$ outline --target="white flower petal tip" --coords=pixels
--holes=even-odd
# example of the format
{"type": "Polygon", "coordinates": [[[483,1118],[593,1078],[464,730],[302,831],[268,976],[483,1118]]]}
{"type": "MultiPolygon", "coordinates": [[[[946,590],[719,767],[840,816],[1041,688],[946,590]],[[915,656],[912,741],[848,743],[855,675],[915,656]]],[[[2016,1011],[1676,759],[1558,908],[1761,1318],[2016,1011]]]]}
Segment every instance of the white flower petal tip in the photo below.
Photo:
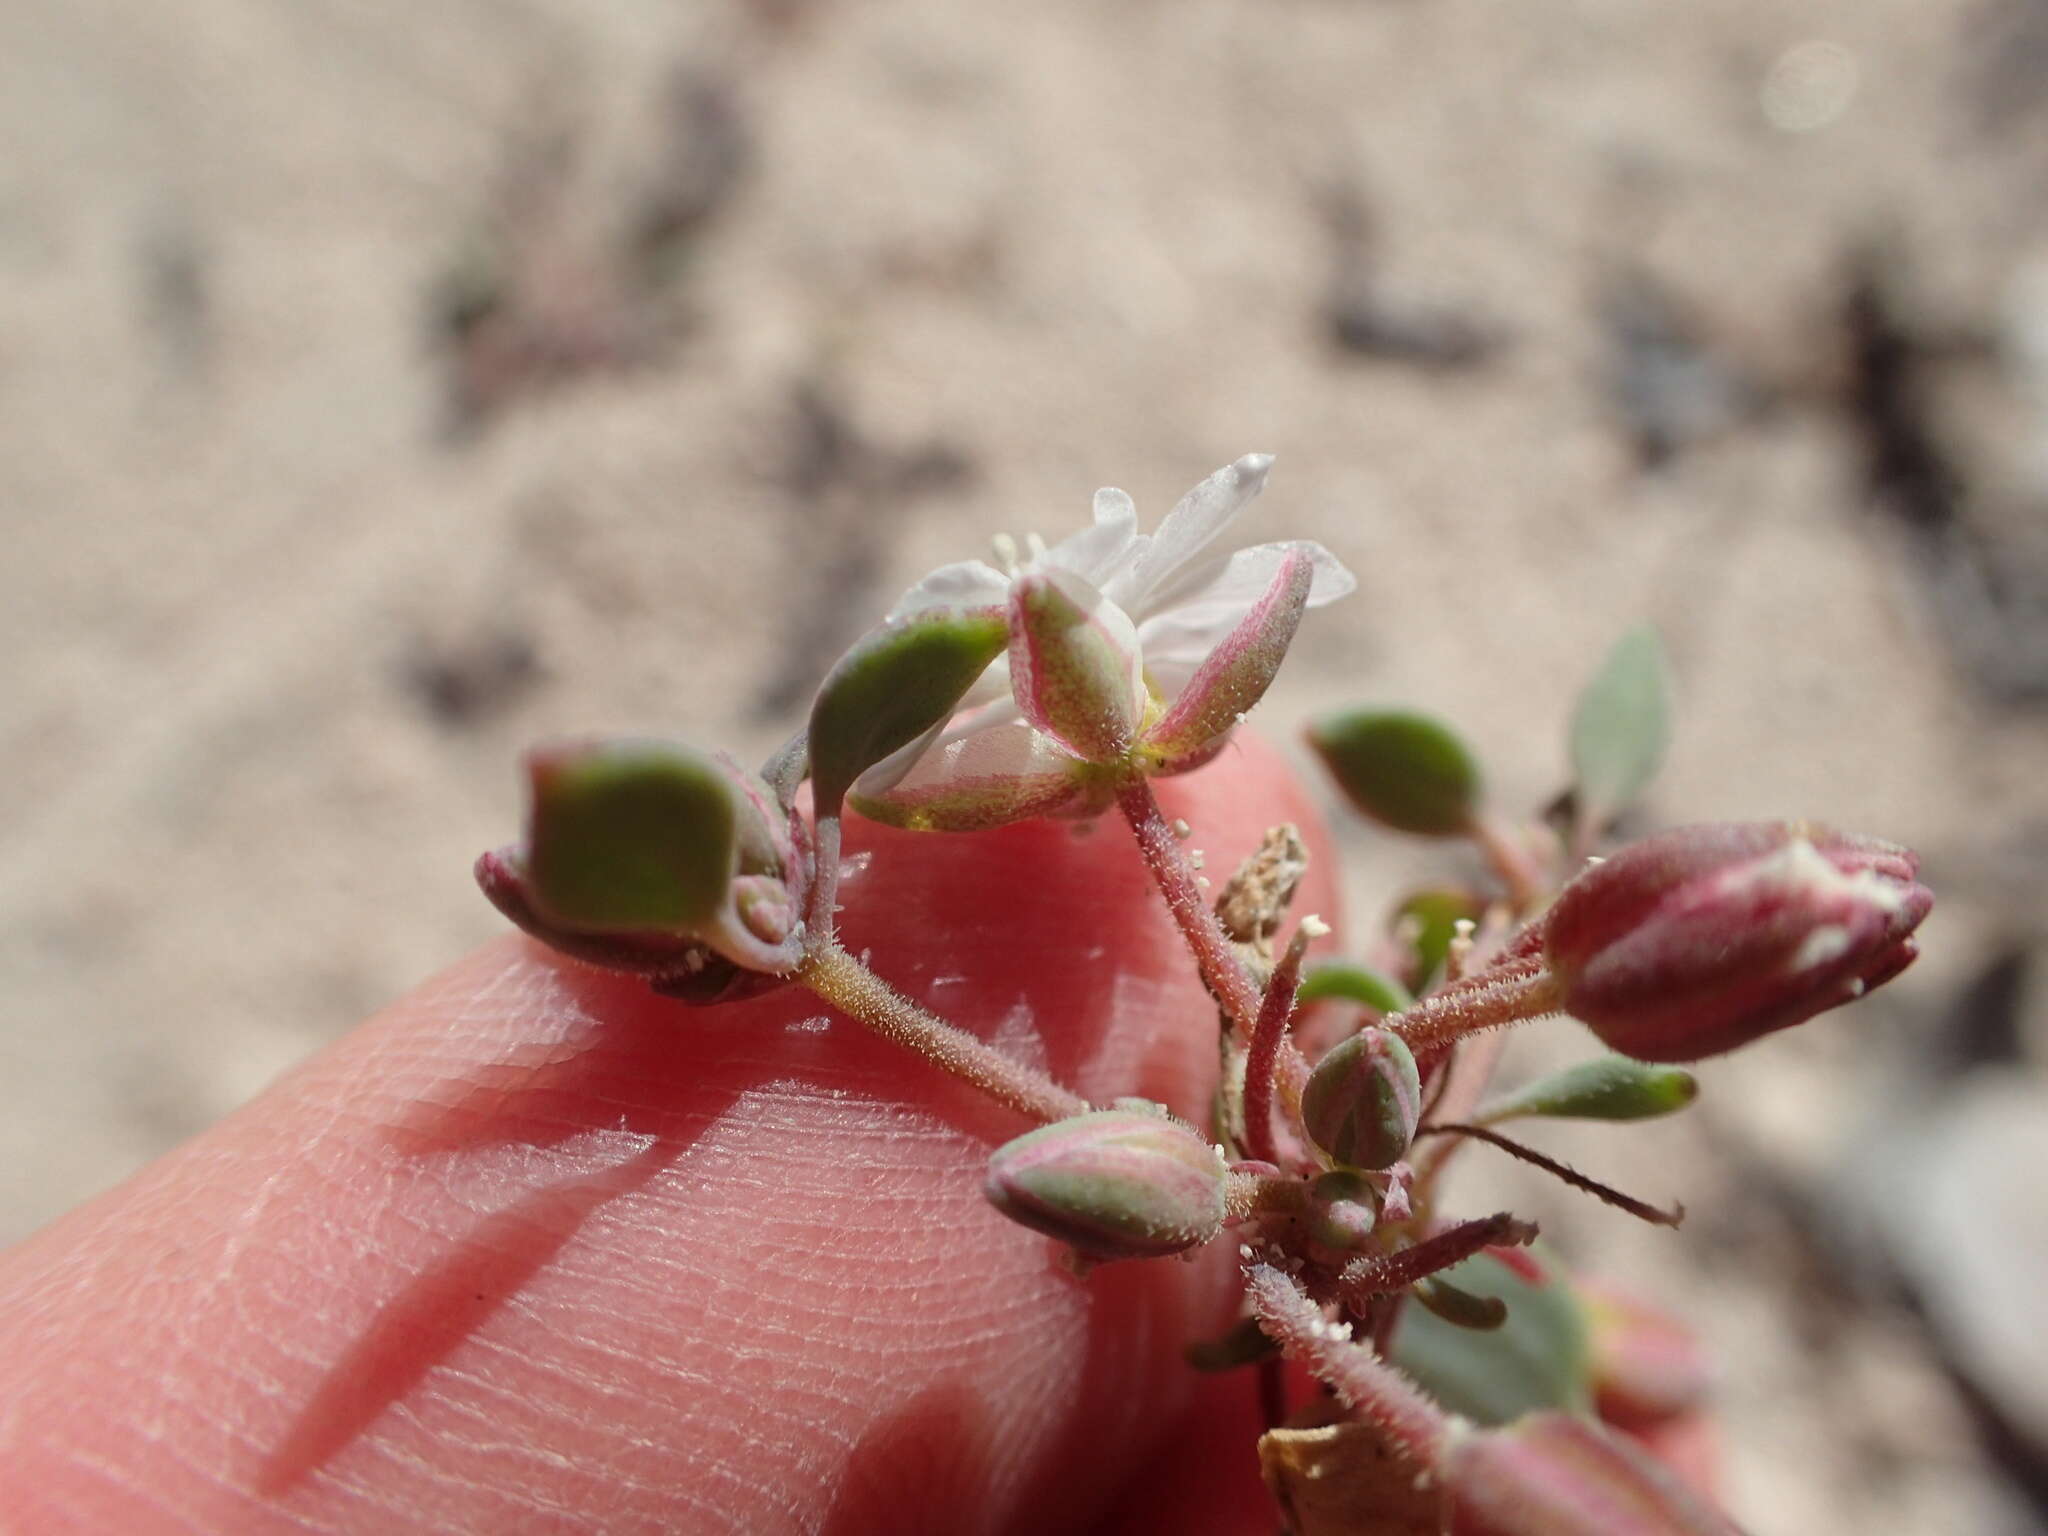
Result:
{"type": "Polygon", "coordinates": [[[1248,453],[1213,473],[1182,497],[1151,536],[1138,533],[1132,498],[1112,486],[1094,494],[1092,524],[1049,547],[1035,537],[1000,541],[1007,572],[983,561],[960,561],[932,573],[898,600],[892,617],[937,606],[1008,608],[1010,650],[984,673],[962,704],[980,707],[871,771],[855,794],[860,809],[901,825],[965,828],[1048,814],[1082,814],[1102,808],[1099,778],[1088,765],[1111,766],[1126,759],[1148,773],[1181,773],[1213,758],[1242,714],[1262,697],[1305,609],[1323,606],[1357,589],[1356,579],[1334,555],[1313,541],[1276,542],[1213,554],[1209,548],[1264,487],[1274,460],[1270,453],[1248,453]]]}

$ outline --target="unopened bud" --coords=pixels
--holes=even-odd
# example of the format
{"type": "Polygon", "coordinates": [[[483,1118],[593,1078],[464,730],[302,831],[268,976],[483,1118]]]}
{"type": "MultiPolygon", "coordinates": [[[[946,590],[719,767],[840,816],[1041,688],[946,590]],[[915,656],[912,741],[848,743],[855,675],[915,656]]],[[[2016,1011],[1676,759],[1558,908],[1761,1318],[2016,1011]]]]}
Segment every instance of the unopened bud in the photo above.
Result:
{"type": "Polygon", "coordinates": [[[1443,1465],[1447,1536],[1740,1536],[1730,1519],[1681,1484],[1673,1473],[1615,1432],[1579,1415],[1552,1410],[1530,1414],[1503,1428],[1469,1431],[1453,1441],[1443,1465]]]}
{"type": "Polygon", "coordinates": [[[1405,1042],[1387,1030],[1369,1027],[1334,1046],[1313,1069],[1302,1093],[1303,1124],[1314,1143],[1343,1167],[1383,1170],[1403,1158],[1413,1139],[1422,1107],[1418,1068],[1405,1042]]]}
{"type": "Polygon", "coordinates": [[[1162,1109],[1112,1108],[1057,1121],[1003,1145],[991,1157],[984,1186],[988,1199],[1007,1217],[1070,1245],[1085,1257],[1100,1261],[1170,1255],[1198,1246],[1216,1236],[1224,1218],[1225,1167],[1216,1148],[1162,1109]]]}
{"type": "Polygon", "coordinates": [[[1917,860],[1907,849],[1802,823],[1703,824],[1634,843],[1566,885],[1545,921],[1545,955],[1566,1011],[1586,1022],[1608,1047],[1642,1061],[1680,1062],[1724,1052],[1854,999],[1902,971],[1918,953],[1911,934],[1930,909],[1932,895],[1916,881],[1917,860]]]}
{"type": "MultiPolygon", "coordinates": [[[[568,744],[535,751],[527,760],[531,804],[525,842],[482,858],[476,875],[487,896],[515,923],[563,952],[600,965],[685,983],[728,962],[748,970],[773,974],[788,970],[798,958],[797,914],[809,879],[809,859],[795,836],[797,825],[760,782],[725,758],[671,743],[627,740],[568,744]]],[[[721,997],[731,991],[729,976],[706,990],[721,997]]]]}
{"type": "Polygon", "coordinates": [[[1699,1339],[1689,1327],[1674,1316],[1605,1285],[1580,1282],[1577,1288],[1590,1329],[1592,1381],[1599,1417],[1624,1429],[1639,1430],[1699,1409],[1711,1390],[1713,1374],[1699,1339]]]}

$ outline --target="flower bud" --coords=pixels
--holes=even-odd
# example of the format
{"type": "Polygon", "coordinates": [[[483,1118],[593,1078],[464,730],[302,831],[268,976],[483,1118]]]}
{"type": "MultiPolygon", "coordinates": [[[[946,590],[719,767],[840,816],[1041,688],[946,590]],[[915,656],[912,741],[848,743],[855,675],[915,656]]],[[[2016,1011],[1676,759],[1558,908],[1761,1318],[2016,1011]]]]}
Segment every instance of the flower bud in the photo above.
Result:
{"type": "Polygon", "coordinates": [[[1171,1255],[1210,1241],[1222,1227],[1226,1170],[1217,1148],[1163,1110],[1121,1107],[1091,1112],[1047,1125],[1003,1145],[991,1156],[983,1190],[991,1202],[1010,1219],[1066,1243],[1088,1258],[1101,1261],[1171,1255]]]}
{"type": "Polygon", "coordinates": [[[550,747],[527,757],[530,797],[527,837],[522,845],[483,856],[476,869],[484,893],[516,924],[567,954],[612,969],[679,981],[679,994],[712,997],[734,992],[731,966],[766,974],[787,971],[799,955],[798,915],[810,872],[799,823],[753,778],[727,759],[660,741],[602,741],[550,747]]]}
{"type": "Polygon", "coordinates": [[[1685,827],[1633,844],[1566,885],[1545,920],[1544,952],[1566,1011],[1586,1022],[1611,1049],[1647,1062],[1680,1062],[1724,1052],[1856,998],[1904,969],[1918,953],[1911,934],[1928,912],[1933,897],[1915,878],[1918,860],[1905,848],[1804,823],[1750,823],[1685,827]]]}
{"type": "Polygon", "coordinates": [[[1673,1473],[1617,1433],[1576,1414],[1552,1410],[1530,1414],[1503,1428],[1471,1431],[1453,1440],[1442,1469],[1446,1498],[1444,1530],[1451,1536],[1739,1536],[1733,1522],[1680,1483],[1673,1473]]]}
{"type": "Polygon", "coordinates": [[[1674,1316],[1603,1284],[1582,1282],[1576,1286],[1590,1329],[1592,1382],[1599,1417],[1631,1432],[1701,1409],[1712,1387],[1712,1370],[1699,1339],[1687,1325],[1674,1316]]]}
{"type": "Polygon", "coordinates": [[[1302,1092],[1303,1125],[1314,1142],[1338,1164],[1351,1168],[1384,1169],[1401,1160],[1413,1139],[1421,1110],[1421,1089],[1417,1066],[1406,1044],[1391,1032],[1370,1026],[1333,1047],[1314,1068],[1302,1092]]]}

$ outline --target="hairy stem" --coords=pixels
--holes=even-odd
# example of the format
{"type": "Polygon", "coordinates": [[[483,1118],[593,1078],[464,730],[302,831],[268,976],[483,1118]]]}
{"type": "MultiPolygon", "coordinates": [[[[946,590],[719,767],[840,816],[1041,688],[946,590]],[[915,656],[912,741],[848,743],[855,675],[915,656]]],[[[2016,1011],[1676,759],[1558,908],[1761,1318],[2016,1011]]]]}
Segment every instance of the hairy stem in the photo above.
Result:
{"type": "Polygon", "coordinates": [[[1090,1111],[1090,1103],[1038,1072],[1018,1064],[975,1037],[946,1022],[902,996],[837,945],[813,945],[792,976],[794,980],[891,1043],[906,1047],[997,1101],[1037,1121],[1048,1123],[1090,1111]]]}
{"type": "Polygon", "coordinates": [[[1257,1212],[1299,1212],[1307,1209],[1310,1203],[1309,1185],[1298,1177],[1245,1171],[1234,1169],[1228,1175],[1225,1188],[1226,1218],[1239,1221],[1257,1212]]]}
{"type": "Polygon", "coordinates": [[[842,818],[835,814],[817,818],[815,833],[815,871],[806,917],[807,949],[821,953],[836,950],[837,888],[841,872],[842,818]]]}
{"type": "Polygon", "coordinates": [[[1544,872],[1514,827],[1491,815],[1481,814],[1470,827],[1469,834],[1507,889],[1509,903],[1517,914],[1526,913],[1542,898],[1546,883],[1544,872]]]}
{"type": "Polygon", "coordinates": [[[1457,1040],[1465,1036],[1558,1011],[1562,990],[1539,960],[1517,961],[1473,976],[1422,999],[1406,1012],[1387,1018],[1382,1025],[1400,1036],[1413,1052],[1419,1053],[1457,1040]]]}
{"type": "Polygon", "coordinates": [[[1565,1183],[1651,1224],[1676,1228],[1683,1222],[1684,1206],[1676,1205],[1669,1211],[1658,1208],[1581,1173],[1567,1165],[1483,1125],[1460,1123],[1442,1123],[1422,1126],[1417,1136],[1454,1136],[1482,1141],[1552,1175],[1565,1183]]]}
{"type": "Polygon", "coordinates": [[[1254,1264],[1246,1270],[1247,1291],[1262,1329],[1291,1357],[1300,1360],[1362,1419],[1374,1425],[1386,1439],[1420,1469],[1435,1469],[1445,1449],[1450,1427],[1449,1418],[1396,1369],[1375,1357],[1368,1347],[1352,1341],[1347,1325],[1330,1323],[1295,1280],[1270,1265],[1254,1264]]]}
{"type": "Polygon", "coordinates": [[[1273,1123],[1275,1100],[1275,1068],[1280,1058],[1299,985],[1302,961],[1309,941],[1329,931],[1320,920],[1310,916],[1298,925],[1285,953],[1268,981],[1246,1056],[1242,1114],[1247,1150],[1251,1157],[1276,1164],[1280,1161],[1273,1123]]]}
{"type": "Polygon", "coordinates": [[[1136,775],[1117,788],[1118,805],[1135,834],[1142,857],[1194,957],[1203,980],[1242,1040],[1251,1040],[1259,1011],[1259,993],[1202,891],[1176,837],[1145,778],[1136,775]]]}
{"type": "Polygon", "coordinates": [[[1464,1260],[1485,1247],[1501,1244],[1525,1245],[1538,1234],[1535,1225],[1503,1212],[1463,1222],[1396,1253],[1361,1256],[1347,1264],[1339,1277],[1339,1289],[1347,1305],[1362,1313],[1372,1299],[1403,1291],[1416,1282],[1464,1260]]]}

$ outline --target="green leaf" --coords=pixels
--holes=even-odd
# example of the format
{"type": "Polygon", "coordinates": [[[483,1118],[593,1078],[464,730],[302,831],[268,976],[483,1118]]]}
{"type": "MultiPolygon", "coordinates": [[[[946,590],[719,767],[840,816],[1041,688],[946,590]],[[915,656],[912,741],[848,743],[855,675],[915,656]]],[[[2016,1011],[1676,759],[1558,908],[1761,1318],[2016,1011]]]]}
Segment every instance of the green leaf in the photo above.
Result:
{"type": "Polygon", "coordinates": [[[684,746],[656,742],[618,740],[535,751],[528,759],[532,803],[525,863],[533,905],[543,916],[564,927],[585,932],[675,934],[712,919],[724,904],[734,871],[738,806],[727,772],[714,760],[684,746]]]}
{"type": "Polygon", "coordinates": [[[1682,1069],[1642,1062],[1617,1054],[1607,1054],[1548,1075],[1488,1103],[1474,1116],[1480,1125],[1526,1116],[1626,1121],[1654,1118],[1685,1108],[1698,1094],[1697,1078],[1682,1069]]]}
{"type": "Polygon", "coordinates": [[[1418,1305],[1404,1305],[1392,1342],[1391,1360],[1447,1408],[1484,1425],[1497,1425],[1546,1407],[1586,1413],[1592,1408],[1588,1330],[1582,1307],[1541,1249],[1510,1262],[1485,1251],[1443,1272],[1443,1279],[1468,1297],[1497,1298],[1506,1304],[1507,1316],[1502,1326],[1484,1332],[1444,1320],[1418,1305]],[[1525,1275],[1523,1268],[1537,1268],[1539,1276],[1525,1275]]]}
{"type": "Polygon", "coordinates": [[[1651,781],[1665,756],[1670,727],[1668,668],[1655,630],[1645,624],[1623,635],[1577,700],[1570,731],[1570,752],[1581,826],[1598,827],[1629,806],[1651,781]]]}
{"type": "Polygon", "coordinates": [[[1483,791],[1480,767],[1459,737],[1448,726],[1430,716],[1410,711],[1353,710],[1325,717],[1311,725],[1308,739],[1353,805],[1365,815],[1397,830],[1428,836],[1451,836],[1466,833],[1479,811],[1483,791]]]}
{"type": "Polygon", "coordinates": [[[1416,990],[1425,990],[1429,982],[1442,970],[1459,921],[1477,921],[1483,916],[1484,904],[1470,892],[1453,886],[1413,891],[1393,913],[1391,927],[1397,936],[1407,931],[1416,959],[1414,977],[1416,990]]]}
{"type": "Polygon", "coordinates": [[[1365,966],[1341,961],[1316,965],[1304,975],[1297,993],[1297,1002],[1303,1004],[1323,999],[1335,998],[1360,1003],[1383,1016],[1400,1013],[1413,1006],[1414,999],[1399,982],[1365,966]]]}
{"type": "Polygon", "coordinates": [[[836,815],[850,786],[866,769],[944,723],[972,684],[1007,645],[1007,625],[999,610],[939,610],[886,621],[858,639],[827,675],[814,704],[808,733],[816,808],[820,817],[836,815]]]}

